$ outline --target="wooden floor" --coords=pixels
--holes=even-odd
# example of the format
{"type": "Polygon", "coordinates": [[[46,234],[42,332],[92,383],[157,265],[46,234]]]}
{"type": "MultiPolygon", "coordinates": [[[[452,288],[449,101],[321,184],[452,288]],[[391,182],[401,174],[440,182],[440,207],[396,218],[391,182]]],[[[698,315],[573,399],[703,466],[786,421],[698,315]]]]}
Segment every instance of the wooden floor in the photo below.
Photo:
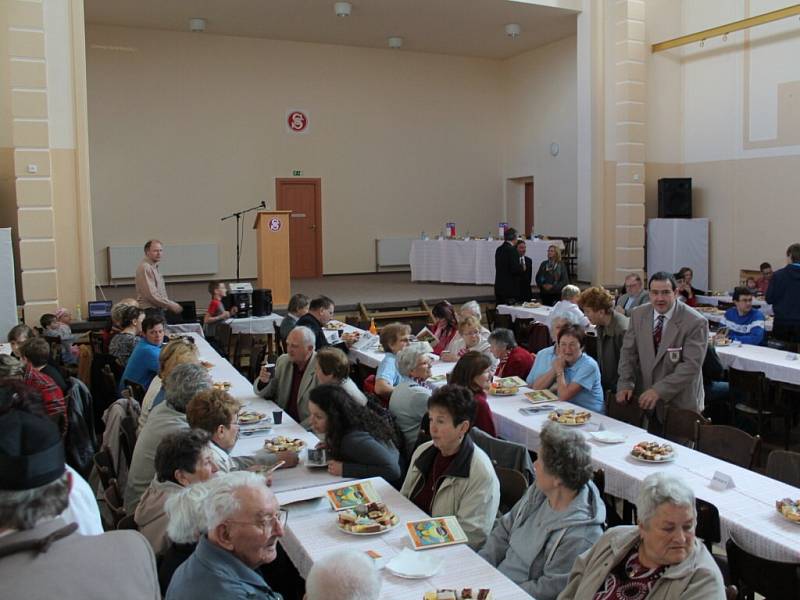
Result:
{"type": "MultiPolygon", "coordinates": [[[[292,280],[292,293],[302,293],[312,297],[323,294],[333,299],[339,311],[353,311],[358,302],[363,302],[370,308],[402,307],[417,304],[422,299],[431,304],[444,299],[457,304],[473,299],[483,302],[494,300],[493,287],[489,286],[411,282],[409,272],[393,272],[350,275],[334,275],[311,279],[292,280]]],[[[167,292],[171,299],[181,301],[195,300],[199,312],[204,311],[209,301],[206,283],[201,282],[167,283],[167,292]]],[[[106,298],[115,301],[135,295],[134,285],[129,284],[101,288],[106,298]]],[[[98,290],[98,300],[104,296],[98,290]]],[[[286,306],[275,306],[280,310],[286,306]]]]}

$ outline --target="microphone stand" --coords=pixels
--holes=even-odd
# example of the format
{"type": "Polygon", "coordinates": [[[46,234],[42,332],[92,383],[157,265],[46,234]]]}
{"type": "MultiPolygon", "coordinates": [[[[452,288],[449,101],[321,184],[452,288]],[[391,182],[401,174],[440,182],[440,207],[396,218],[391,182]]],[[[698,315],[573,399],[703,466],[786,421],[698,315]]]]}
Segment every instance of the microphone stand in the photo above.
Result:
{"type": "Polygon", "coordinates": [[[261,209],[266,207],[265,201],[261,201],[259,205],[246,209],[232,213],[222,218],[221,217],[221,222],[236,217],[236,281],[240,281],[240,269],[241,247],[241,242],[240,238],[243,237],[240,233],[240,222],[242,215],[252,211],[261,209]]]}

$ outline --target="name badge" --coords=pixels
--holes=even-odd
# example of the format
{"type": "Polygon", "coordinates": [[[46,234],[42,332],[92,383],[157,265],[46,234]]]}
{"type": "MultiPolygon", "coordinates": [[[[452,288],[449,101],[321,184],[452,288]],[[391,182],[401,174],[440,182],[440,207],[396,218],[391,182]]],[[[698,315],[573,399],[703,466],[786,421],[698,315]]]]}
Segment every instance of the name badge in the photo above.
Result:
{"type": "Polygon", "coordinates": [[[714,489],[720,491],[734,488],[735,485],[732,478],[728,475],[719,471],[715,471],[714,475],[709,485],[714,489]]]}
{"type": "Polygon", "coordinates": [[[669,358],[671,362],[675,363],[680,362],[682,350],[682,346],[677,348],[668,348],[667,351],[669,358]]]}

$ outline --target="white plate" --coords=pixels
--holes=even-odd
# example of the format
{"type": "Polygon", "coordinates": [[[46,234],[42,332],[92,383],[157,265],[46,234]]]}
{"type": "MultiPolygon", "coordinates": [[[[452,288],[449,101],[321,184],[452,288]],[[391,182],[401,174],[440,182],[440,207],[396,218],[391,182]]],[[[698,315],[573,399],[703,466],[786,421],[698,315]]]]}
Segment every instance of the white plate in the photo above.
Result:
{"type": "Polygon", "coordinates": [[[424,579],[432,576],[439,572],[443,563],[442,559],[436,557],[430,554],[415,552],[408,548],[404,548],[401,553],[397,554],[390,560],[385,565],[386,570],[399,577],[410,579],[424,579]]]}
{"type": "Polygon", "coordinates": [[[338,529],[342,532],[350,535],[359,536],[370,536],[381,535],[390,531],[396,528],[400,523],[398,518],[398,522],[393,525],[386,528],[380,531],[374,532],[354,532],[344,529],[339,526],[337,521],[336,525],[338,529]]]}
{"type": "Polygon", "coordinates": [[[624,442],[628,437],[618,433],[610,431],[604,431],[598,431],[590,432],[591,436],[598,441],[608,444],[615,444],[624,442]]]}
{"type": "Polygon", "coordinates": [[[657,464],[670,462],[674,461],[676,454],[674,451],[669,457],[659,460],[651,460],[636,456],[630,453],[628,455],[633,459],[642,462],[650,464],[657,464]]]}

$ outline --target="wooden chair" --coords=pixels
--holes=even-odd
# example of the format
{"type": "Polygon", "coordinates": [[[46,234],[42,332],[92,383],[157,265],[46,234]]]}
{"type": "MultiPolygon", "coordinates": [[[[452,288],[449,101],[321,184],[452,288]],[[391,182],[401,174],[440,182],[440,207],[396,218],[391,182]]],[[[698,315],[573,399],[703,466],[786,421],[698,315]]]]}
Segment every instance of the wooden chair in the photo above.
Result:
{"type": "Polygon", "coordinates": [[[766,342],[766,346],[775,349],[783,351],[797,353],[800,349],[798,343],[785,341],[774,338],[768,335],[766,342]]]}
{"type": "Polygon", "coordinates": [[[487,307],[485,310],[486,321],[487,327],[490,331],[494,329],[496,320],[497,312],[496,308],[487,307]]]}
{"type": "Polygon", "coordinates": [[[146,389],[140,384],[129,379],[125,379],[123,383],[124,386],[130,389],[134,399],[141,405],[143,401],[146,394],[146,389]]]}
{"type": "Polygon", "coordinates": [[[280,331],[280,327],[277,322],[273,322],[275,340],[276,354],[279,356],[286,353],[286,345],[285,341],[282,337],[280,331]]]}
{"type": "Polygon", "coordinates": [[[108,352],[106,347],[104,338],[101,332],[95,331],[89,331],[89,337],[92,350],[95,355],[100,354],[104,354],[108,352]]]}
{"type": "Polygon", "coordinates": [[[495,466],[495,471],[500,483],[500,512],[505,513],[509,511],[519,500],[524,495],[528,488],[528,483],[524,474],[517,470],[503,467],[495,466]]]}
{"type": "Polygon", "coordinates": [[[610,417],[638,427],[642,428],[647,413],[639,407],[637,399],[635,397],[629,402],[624,404],[617,402],[614,393],[609,392],[606,397],[606,414],[610,417]]]}
{"type": "Polygon", "coordinates": [[[660,436],[674,442],[694,449],[696,442],[695,436],[696,432],[696,423],[699,422],[703,425],[710,425],[711,421],[698,412],[687,409],[680,409],[672,407],[668,407],[666,411],[662,430],[660,436]]]}
{"type": "Polygon", "coordinates": [[[772,478],[796,487],[800,487],[800,453],[783,450],[774,450],[769,455],[767,459],[766,470],[766,475],[772,478]]]}
{"type": "Polygon", "coordinates": [[[110,485],[112,480],[116,480],[117,476],[110,451],[108,447],[103,447],[95,454],[93,459],[94,463],[94,467],[98,474],[101,484],[104,489],[110,485]]]}
{"type": "Polygon", "coordinates": [[[792,423],[800,410],[800,385],[776,381],[772,383],[774,394],[773,415],[776,416],[782,415],[784,419],[784,447],[787,451],[790,448],[792,423]]]}
{"type": "Polygon", "coordinates": [[[116,529],[122,519],[126,514],[118,484],[116,479],[112,479],[108,487],[104,488],[103,498],[109,511],[111,519],[111,529],[116,529]]]}
{"type": "Polygon", "coordinates": [[[216,327],[215,334],[215,339],[223,357],[227,359],[230,355],[230,349],[232,334],[232,329],[230,324],[223,322],[219,322],[216,327]]]}
{"type": "Polygon", "coordinates": [[[777,411],[769,399],[768,380],[763,372],[747,371],[729,367],[728,374],[733,413],[742,413],[746,418],[755,421],[757,433],[763,436],[763,425],[765,419],[785,416],[783,412],[777,411]]]}
{"type": "Polygon", "coordinates": [[[528,350],[531,351],[528,346],[530,339],[530,331],[535,323],[534,319],[530,318],[517,318],[513,323],[513,329],[515,337],[519,345],[528,350]]]}
{"type": "Polygon", "coordinates": [[[731,582],[739,589],[738,598],[745,600],[754,600],[756,593],[769,600],[800,598],[800,564],[780,562],[759,557],[749,553],[738,546],[732,538],[727,541],[726,546],[731,582]]]}
{"type": "Polygon", "coordinates": [[[715,505],[698,498],[696,500],[696,509],[697,515],[695,532],[696,536],[702,540],[711,554],[713,545],[721,542],[721,532],[719,512],[715,505]]]}
{"type": "Polygon", "coordinates": [[[497,313],[495,317],[494,322],[495,327],[493,329],[499,328],[503,328],[512,330],[512,332],[514,328],[512,316],[505,314],[501,314],[497,313]]]}
{"type": "Polygon", "coordinates": [[[554,342],[551,338],[549,328],[543,323],[535,322],[530,329],[527,344],[527,349],[531,352],[537,353],[544,348],[551,346],[554,342]]]}
{"type": "Polygon", "coordinates": [[[751,469],[756,465],[761,444],[761,436],[752,436],[744,431],[727,425],[702,425],[697,421],[695,434],[696,450],[747,469],[751,469]]]}
{"type": "Polygon", "coordinates": [[[117,524],[117,530],[138,530],[138,526],[132,514],[127,514],[121,518],[117,524]]]}

